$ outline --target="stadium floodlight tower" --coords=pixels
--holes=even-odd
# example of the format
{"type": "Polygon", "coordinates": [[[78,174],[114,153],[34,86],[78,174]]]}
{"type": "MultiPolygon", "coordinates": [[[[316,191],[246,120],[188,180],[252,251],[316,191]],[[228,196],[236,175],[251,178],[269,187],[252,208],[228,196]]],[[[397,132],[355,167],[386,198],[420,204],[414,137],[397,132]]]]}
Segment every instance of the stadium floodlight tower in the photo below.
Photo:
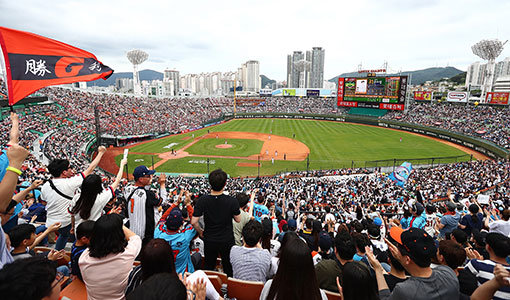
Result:
{"type": "Polygon", "coordinates": [[[294,63],[295,68],[299,71],[299,82],[298,87],[301,88],[307,88],[306,83],[307,85],[307,77],[309,74],[311,67],[311,62],[303,59],[295,62],[294,63]]]}
{"type": "Polygon", "coordinates": [[[141,95],[141,88],[138,70],[138,66],[142,63],[147,60],[149,55],[145,52],[141,50],[132,50],[128,52],[127,53],[127,57],[129,60],[133,65],[133,86],[134,94],[138,96],[141,95]]]}
{"type": "Polygon", "coordinates": [[[486,102],[486,93],[492,91],[492,87],[494,79],[495,67],[495,62],[496,58],[500,55],[506,42],[502,42],[497,39],[491,40],[483,40],[475,44],[471,47],[474,54],[487,61],[487,65],[483,80],[481,98],[481,102],[486,102]]]}

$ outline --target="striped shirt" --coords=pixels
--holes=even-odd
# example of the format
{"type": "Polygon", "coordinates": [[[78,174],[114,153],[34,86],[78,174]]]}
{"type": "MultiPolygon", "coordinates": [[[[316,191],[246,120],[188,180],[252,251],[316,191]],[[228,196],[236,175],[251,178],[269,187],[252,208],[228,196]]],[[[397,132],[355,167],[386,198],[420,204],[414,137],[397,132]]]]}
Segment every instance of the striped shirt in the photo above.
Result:
{"type": "Polygon", "coordinates": [[[264,282],[273,276],[275,272],[272,268],[271,257],[272,257],[269,251],[265,249],[256,248],[250,248],[237,246],[233,246],[230,253],[230,258],[233,270],[233,277],[237,279],[252,281],[264,282]]]}
{"type": "MultiPolygon", "coordinates": [[[[478,260],[474,259],[469,261],[465,268],[466,269],[476,276],[478,282],[478,286],[479,286],[488,281],[494,277],[493,271],[496,264],[496,262],[489,260],[478,260]]],[[[510,299],[510,287],[506,286],[498,290],[495,294],[493,299],[499,300],[500,299],[510,299]]],[[[509,272],[510,270],[510,265],[503,265],[509,272]]]]}
{"type": "MultiPolygon", "coordinates": [[[[125,188],[124,194],[130,199],[126,199],[128,203],[128,215],[130,222],[130,229],[137,235],[144,239],[152,239],[153,237],[155,226],[154,208],[160,205],[161,201],[155,193],[142,187],[133,186],[129,186],[125,188]]],[[[162,200],[164,197],[162,193],[162,200]]],[[[159,192],[161,193],[163,189],[159,192]]]]}

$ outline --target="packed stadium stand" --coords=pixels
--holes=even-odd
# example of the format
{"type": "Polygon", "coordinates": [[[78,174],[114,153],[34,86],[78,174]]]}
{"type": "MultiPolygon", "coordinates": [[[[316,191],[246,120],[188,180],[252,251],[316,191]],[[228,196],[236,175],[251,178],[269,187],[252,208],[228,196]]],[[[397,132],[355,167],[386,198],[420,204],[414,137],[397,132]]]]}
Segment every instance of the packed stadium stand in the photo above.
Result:
{"type": "MultiPolygon", "coordinates": [[[[184,98],[160,99],[87,92],[64,88],[46,88],[40,92],[48,97],[48,102],[15,107],[18,115],[3,111],[0,125],[4,147],[0,187],[4,194],[0,196],[2,227],[0,234],[0,294],[10,299],[22,299],[33,291],[23,286],[34,282],[34,290],[44,290],[38,300],[61,288],[59,295],[75,299],[142,299],[154,294],[155,299],[219,299],[224,297],[242,299],[293,299],[470,299],[492,291],[495,299],[510,299],[510,283],[506,283],[510,269],[510,161],[506,158],[458,162],[414,170],[402,187],[378,169],[313,170],[256,178],[229,178],[220,170],[212,171],[209,178],[153,176],[154,171],[139,166],[131,173],[134,183],[121,178],[124,164],[117,175],[94,171],[107,149],[101,146],[92,161],[87,149],[95,139],[94,108],[100,112],[100,126],[107,136],[153,136],[198,128],[205,123],[233,112],[232,98],[184,98]],[[168,295],[157,289],[162,285],[173,288],[168,295]],[[56,279],[45,283],[42,273],[56,279]],[[10,239],[11,249],[7,248],[4,231],[10,239]],[[187,274],[182,284],[176,274],[187,274]],[[21,278],[14,284],[10,278],[21,278]]],[[[507,110],[493,107],[440,104],[414,104],[407,113],[337,108],[334,99],[270,97],[257,100],[257,105],[239,105],[236,112],[257,113],[299,113],[341,117],[350,114],[439,128],[490,141],[503,148],[510,149],[510,118],[507,110]]]]}

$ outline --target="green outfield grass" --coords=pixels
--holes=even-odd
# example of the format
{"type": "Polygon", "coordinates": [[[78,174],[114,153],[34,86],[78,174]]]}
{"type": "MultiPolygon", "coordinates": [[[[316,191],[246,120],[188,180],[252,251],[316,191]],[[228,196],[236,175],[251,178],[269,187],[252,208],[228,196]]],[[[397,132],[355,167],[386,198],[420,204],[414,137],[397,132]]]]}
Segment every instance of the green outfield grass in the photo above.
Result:
{"type": "Polygon", "coordinates": [[[256,154],[259,154],[264,142],[259,140],[243,139],[228,139],[227,143],[233,147],[229,148],[222,149],[216,148],[216,145],[224,144],[225,139],[217,139],[214,138],[210,139],[206,139],[200,140],[194,144],[185,151],[191,154],[198,154],[202,155],[205,154],[209,155],[228,156],[248,156],[256,154]]]}
{"type": "MultiPolygon", "coordinates": [[[[324,169],[358,167],[365,167],[365,161],[392,159],[402,159],[457,156],[467,154],[462,151],[437,141],[408,133],[376,127],[336,122],[303,120],[263,119],[247,119],[245,120],[235,120],[216,126],[185,134],[172,136],[132,147],[130,152],[156,153],[170,152],[172,148],[177,150],[190,143],[193,139],[182,139],[194,134],[195,138],[211,132],[232,131],[270,133],[291,138],[295,133],[295,138],[310,148],[309,169],[324,169]]],[[[259,152],[263,142],[252,140],[227,140],[232,144],[243,141],[235,147],[228,149],[218,149],[214,147],[219,142],[214,139],[207,139],[198,142],[186,150],[194,154],[211,155],[248,156],[259,152]]],[[[160,172],[179,173],[207,173],[207,166],[206,159],[195,157],[187,157],[180,159],[167,161],[156,169],[160,172]]],[[[217,158],[210,158],[210,169],[223,168],[231,176],[257,176],[257,167],[237,167],[238,162],[257,162],[237,159],[217,158]]],[[[276,161],[273,166],[270,161],[263,161],[260,170],[260,175],[268,175],[291,170],[306,170],[307,164],[306,160],[297,162],[293,161],[276,161]]],[[[151,155],[137,155],[133,157],[130,153],[129,162],[129,169],[141,164],[150,165],[151,155]],[[144,159],[144,162],[134,162],[135,159],[144,159]]],[[[154,159],[155,163],[160,160],[155,154],[154,159]]],[[[470,156],[466,156],[464,160],[468,160],[470,156]]],[[[121,157],[116,157],[119,162],[121,157]]]]}

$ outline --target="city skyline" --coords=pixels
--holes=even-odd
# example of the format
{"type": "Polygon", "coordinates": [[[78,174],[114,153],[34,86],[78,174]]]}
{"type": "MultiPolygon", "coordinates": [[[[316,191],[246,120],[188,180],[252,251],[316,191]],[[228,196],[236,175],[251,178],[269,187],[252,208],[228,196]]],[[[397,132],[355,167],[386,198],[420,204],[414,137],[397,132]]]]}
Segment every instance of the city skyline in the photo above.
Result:
{"type": "MultiPolygon", "coordinates": [[[[404,0],[326,1],[313,5],[303,1],[281,1],[277,3],[266,1],[240,3],[229,0],[216,2],[198,1],[191,3],[168,3],[161,1],[148,1],[143,3],[112,1],[107,2],[91,1],[84,3],[80,1],[49,1],[42,5],[36,0],[0,1],[2,16],[1,26],[28,31],[62,41],[93,53],[104,63],[118,72],[131,71],[131,66],[124,53],[133,49],[140,49],[149,53],[149,60],[140,65],[140,69],[153,69],[161,72],[167,68],[179,70],[181,74],[211,72],[227,72],[236,69],[240,61],[255,60],[260,61],[260,73],[278,81],[286,80],[286,55],[297,49],[310,49],[317,46],[329,50],[323,72],[325,81],[343,72],[355,71],[361,62],[365,68],[379,68],[387,60],[390,72],[414,70],[438,66],[452,66],[465,71],[474,61],[481,61],[471,52],[471,46],[483,38],[498,38],[504,41],[510,38],[510,25],[506,15],[510,8],[510,1],[492,0],[490,6],[479,0],[437,0],[418,2],[404,0]],[[292,30],[285,30],[292,23],[292,30]]],[[[500,57],[510,56],[508,45],[500,57]]]]}

